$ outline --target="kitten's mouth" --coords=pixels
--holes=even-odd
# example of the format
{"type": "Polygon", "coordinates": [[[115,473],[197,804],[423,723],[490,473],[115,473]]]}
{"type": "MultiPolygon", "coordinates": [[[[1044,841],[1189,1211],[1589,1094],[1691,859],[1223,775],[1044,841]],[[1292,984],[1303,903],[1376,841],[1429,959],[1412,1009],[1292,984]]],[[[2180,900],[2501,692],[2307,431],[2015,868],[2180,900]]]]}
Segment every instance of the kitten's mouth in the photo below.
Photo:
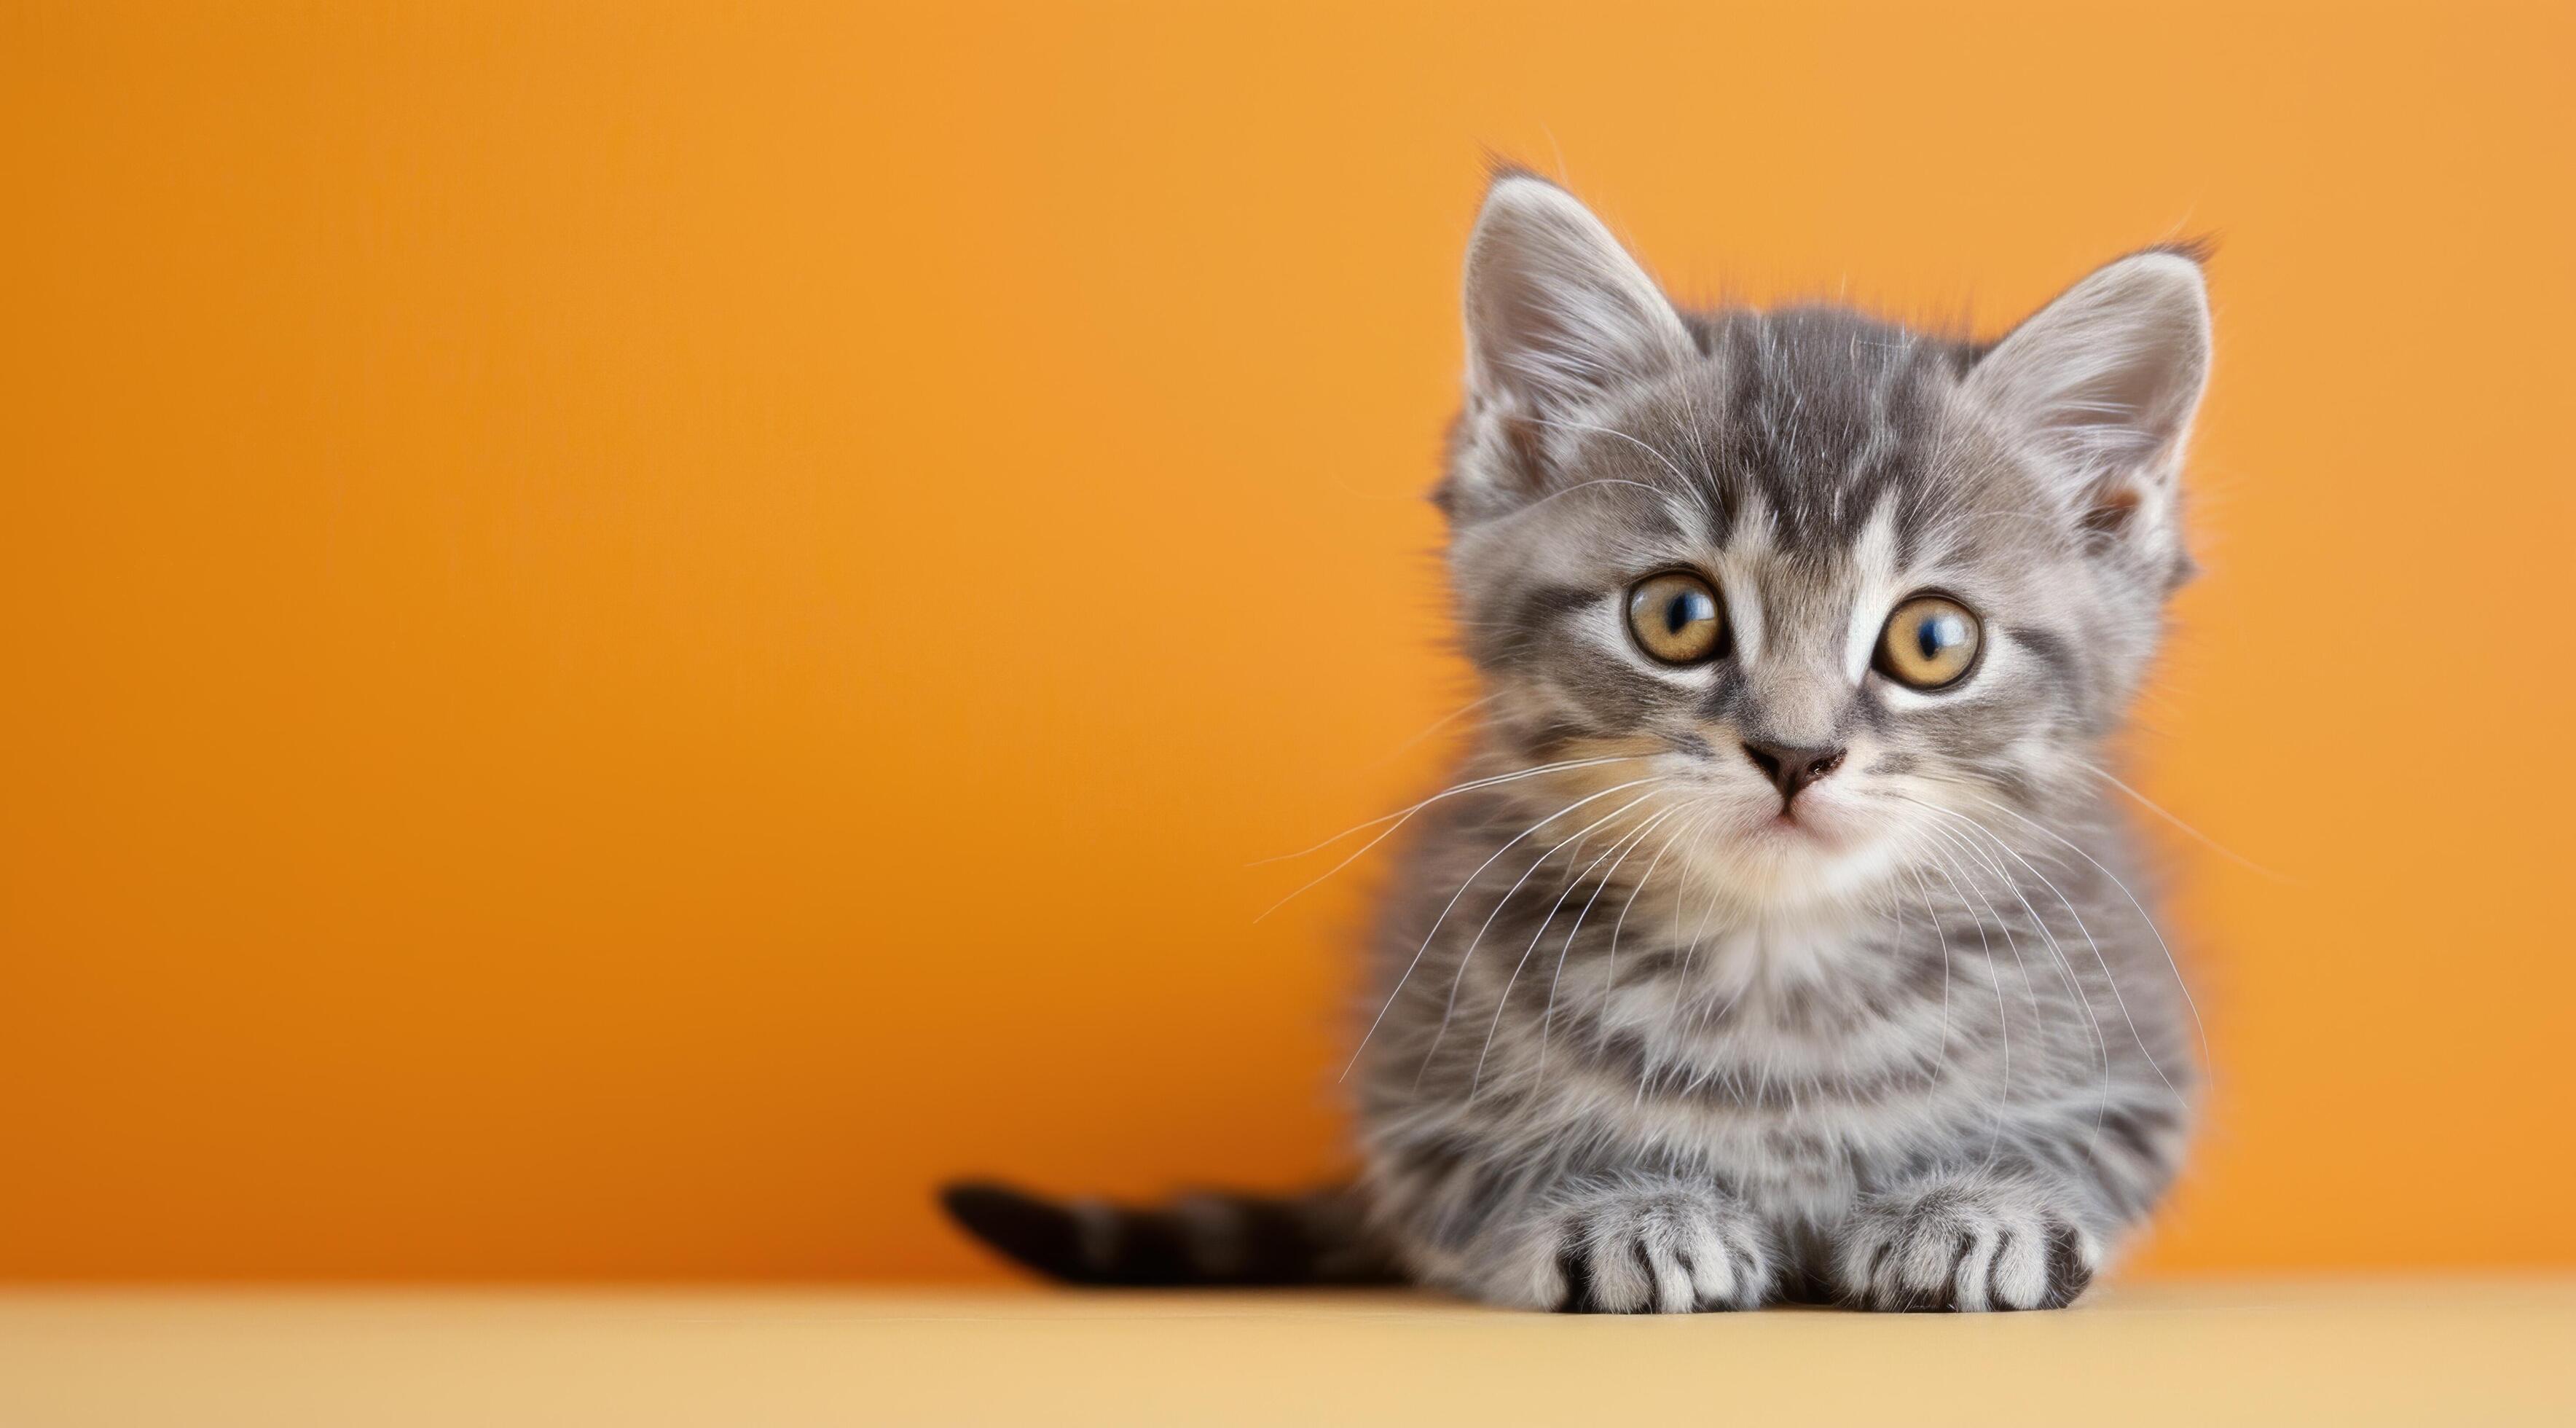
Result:
{"type": "Polygon", "coordinates": [[[1794,805],[1785,805],[1753,830],[1761,836],[1827,847],[1838,841],[1811,818],[1802,819],[1794,805]]]}

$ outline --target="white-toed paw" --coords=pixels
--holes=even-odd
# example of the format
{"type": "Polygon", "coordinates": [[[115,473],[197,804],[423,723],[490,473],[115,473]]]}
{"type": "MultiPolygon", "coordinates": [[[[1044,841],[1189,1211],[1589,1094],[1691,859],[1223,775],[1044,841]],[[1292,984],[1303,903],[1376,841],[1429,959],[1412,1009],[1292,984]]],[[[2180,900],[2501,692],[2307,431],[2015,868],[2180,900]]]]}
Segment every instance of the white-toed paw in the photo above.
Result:
{"type": "Polygon", "coordinates": [[[1767,1228],[1729,1195],[1712,1187],[1665,1181],[1623,1181],[1573,1192],[1557,1200],[1532,1225],[1519,1257],[1529,1302],[1573,1313],[1673,1313],[1754,1308],[1769,1297],[1781,1257],[1767,1228]]]}
{"type": "Polygon", "coordinates": [[[1864,1309],[1899,1312],[2024,1310],[2065,1307],[2086,1289],[2101,1261],[2101,1246],[2065,1206],[2063,1193],[2023,1178],[1963,1178],[1934,1180],[1868,1197],[1844,1226],[1835,1256],[1836,1277],[1846,1301],[1864,1309]]]}

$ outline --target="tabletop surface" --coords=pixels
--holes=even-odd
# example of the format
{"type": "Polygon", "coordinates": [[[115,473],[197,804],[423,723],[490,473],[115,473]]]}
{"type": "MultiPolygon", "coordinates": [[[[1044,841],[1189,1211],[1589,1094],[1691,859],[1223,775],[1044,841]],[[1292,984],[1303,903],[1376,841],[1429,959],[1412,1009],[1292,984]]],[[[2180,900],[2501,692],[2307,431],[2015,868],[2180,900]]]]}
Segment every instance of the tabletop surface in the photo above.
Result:
{"type": "Polygon", "coordinates": [[[1791,1413],[1797,1423],[2073,1423],[2576,1423],[2576,1278],[2159,1282],[2109,1288],[2065,1313],[1879,1316],[1812,1310],[1659,1318],[1574,1317],[1496,1312],[1411,1293],[1181,1293],[834,1289],[428,1290],[17,1289],[0,1291],[0,1423],[16,1428],[130,1425],[690,1424],[1588,1422],[1641,1413],[1712,1423],[1791,1413]]]}

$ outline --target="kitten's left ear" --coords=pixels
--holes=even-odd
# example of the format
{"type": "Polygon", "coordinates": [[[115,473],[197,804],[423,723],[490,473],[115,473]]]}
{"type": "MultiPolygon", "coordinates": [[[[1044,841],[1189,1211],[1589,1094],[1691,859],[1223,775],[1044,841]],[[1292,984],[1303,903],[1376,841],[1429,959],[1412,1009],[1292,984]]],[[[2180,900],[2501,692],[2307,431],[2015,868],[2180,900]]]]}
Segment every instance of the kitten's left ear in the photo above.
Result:
{"type": "Polygon", "coordinates": [[[2170,561],[2176,580],[2189,571],[2180,540],[2178,486],[2182,451],[2206,383],[2211,357],[2211,321],[2202,270],[2193,257],[2160,249],[2120,259],[2095,271],[2008,334],[1969,371],[1965,388],[1992,412],[2039,443],[2059,472],[2078,487],[2069,492],[2086,526],[2137,544],[2145,555],[2170,561]]]}

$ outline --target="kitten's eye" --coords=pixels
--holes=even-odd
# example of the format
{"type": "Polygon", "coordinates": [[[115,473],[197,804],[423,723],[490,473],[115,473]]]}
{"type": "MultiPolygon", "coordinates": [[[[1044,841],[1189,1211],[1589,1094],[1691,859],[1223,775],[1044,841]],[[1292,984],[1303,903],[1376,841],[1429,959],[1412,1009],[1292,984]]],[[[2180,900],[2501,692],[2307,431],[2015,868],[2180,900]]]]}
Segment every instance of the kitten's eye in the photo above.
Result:
{"type": "Polygon", "coordinates": [[[1947,687],[1964,679],[1976,663],[1982,640],[1978,618],[1959,602],[1940,595],[1919,595],[1901,604],[1891,616],[1882,635],[1875,664],[1882,673],[1913,689],[1929,691],[1947,687]]]}
{"type": "Polygon", "coordinates": [[[1649,656],[1668,665],[1689,665],[1704,662],[1722,652],[1725,630],[1721,609],[1714,587],[1698,576],[1680,571],[1652,576],[1633,587],[1628,598],[1628,621],[1635,639],[1649,656]]]}

